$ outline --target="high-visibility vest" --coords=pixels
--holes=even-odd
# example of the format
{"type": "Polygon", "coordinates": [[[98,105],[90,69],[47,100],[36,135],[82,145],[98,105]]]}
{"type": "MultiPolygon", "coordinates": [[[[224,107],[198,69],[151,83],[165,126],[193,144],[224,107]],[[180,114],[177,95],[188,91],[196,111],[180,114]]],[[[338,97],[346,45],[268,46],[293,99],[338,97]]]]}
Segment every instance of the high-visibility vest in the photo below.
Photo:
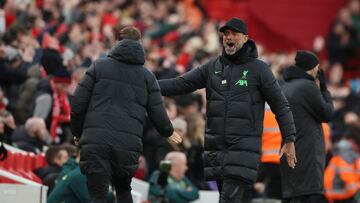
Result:
{"type": "Polygon", "coordinates": [[[323,132],[324,134],[325,150],[326,154],[330,149],[331,147],[330,144],[330,127],[328,123],[322,123],[323,132]]]}
{"type": "Polygon", "coordinates": [[[359,189],[360,191],[360,158],[353,163],[347,163],[342,157],[338,156],[334,156],[330,161],[329,166],[325,169],[324,180],[324,184],[325,194],[326,198],[330,201],[341,200],[345,200],[350,198],[354,196],[359,189]],[[337,181],[342,182],[343,186],[342,188],[334,188],[334,182],[338,182],[337,181]]]}
{"type": "MultiPolygon", "coordinates": [[[[264,116],[264,126],[262,138],[262,149],[261,162],[264,163],[273,163],[277,164],[280,162],[279,155],[281,144],[282,136],[281,138],[281,133],[275,116],[271,111],[268,105],[267,104],[265,109],[264,116]]],[[[328,124],[326,123],[322,123],[323,130],[324,134],[325,145],[325,149],[326,153],[329,150],[330,146],[330,128],[328,124]]]]}
{"type": "Polygon", "coordinates": [[[274,114],[273,114],[268,106],[265,108],[264,121],[264,126],[262,138],[262,149],[261,162],[264,163],[272,163],[279,164],[280,160],[279,159],[279,152],[281,144],[281,133],[274,114]]]}

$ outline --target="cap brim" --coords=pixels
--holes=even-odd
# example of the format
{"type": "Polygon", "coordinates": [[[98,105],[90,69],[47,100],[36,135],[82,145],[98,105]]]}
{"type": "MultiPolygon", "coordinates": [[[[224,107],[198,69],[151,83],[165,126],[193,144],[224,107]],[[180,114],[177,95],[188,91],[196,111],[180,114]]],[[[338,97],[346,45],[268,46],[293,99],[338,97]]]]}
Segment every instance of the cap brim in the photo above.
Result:
{"type": "Polygon", "coordinates": [[[229,29],[230,29],[237,32],[245,34],[244,32],[233,27],[228,25],[225,25],[219,28],[219,32],[224,32],[229,29]]]}

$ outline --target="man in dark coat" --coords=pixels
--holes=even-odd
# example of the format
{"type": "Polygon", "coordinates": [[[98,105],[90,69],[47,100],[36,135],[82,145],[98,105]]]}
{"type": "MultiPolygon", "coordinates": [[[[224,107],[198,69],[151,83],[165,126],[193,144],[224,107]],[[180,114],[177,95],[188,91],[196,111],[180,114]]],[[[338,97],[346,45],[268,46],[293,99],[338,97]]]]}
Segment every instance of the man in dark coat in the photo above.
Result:
{"type": "Polygon", "coordinates": [[[89,69],[77,88],[72,101],[71,124],[72,132],[76,137],[76,141],[80,137],[81,156],[80,165],[81,170],[87,177],[89,191],[93,203],[105,202],[109,184],[113,184],[115,188],[118,202],[126,203],[132,202],[130,182],[138,166],[138,160],[143,148],[142,143],[143,128],[146,112],[160,134],[166,137],[171,141],[180,142],[179,134],[173,133],[173,128],[165,110],[162,100],[158,83],[153,74],[144,67],[145,55],[143,48],[139,42],[140,32],[134,28],[123,28],[128,30],[130,35],[113,46],[107,57],[95,61],[89,69]]]}
{"type": "Polygon", "coordinates": [[[296,65],[289,68],[284,74],[285,83],[283,86],[283,91],[289,102],[293,113],[296,129],[296,140],[295,144],[298,163],[296,168],[292,169],[287,166],[285,160],[281,158],[282,189],[285,202],[304,202],[309,203],[314,202],[318,203],[322,201],[323,187],[323,180],[325,161],[325,149],[322,125],[321,122],[327,122],[331,119],[333,112],[333,106],[331,96],[327,89],[324,77],[323,71],[319,71],[319,61],[316,55],[307,51],[298,51],[295,59],[296,65]]]}
{"type": "Polygon", "coordinates": [[[205,179],[217,179],[220,195],[220,202],[231,202],[250,202],[249,191],[256,179],[261,151],[261,138],[263,126],[265,100],[269,103],[276,116],[281,129],[284,142],[282,152],[286,154],[291,167],[295,167],[296,162],[294,145],[295,135],[295,128],[291,112],[287,101],[267,64],[257,59],[258,55],[255,42],[248,38],[246,24],[238,18],[232,18],[220,30],[223,35],[223,42],[224,50],[222,55],[214,58],[198,68],[192,70],[177,78],[159,81],[162,94],[166,96],[185,94],[201,88],[206,88],[207,112],[204,153],[205,179]]]}

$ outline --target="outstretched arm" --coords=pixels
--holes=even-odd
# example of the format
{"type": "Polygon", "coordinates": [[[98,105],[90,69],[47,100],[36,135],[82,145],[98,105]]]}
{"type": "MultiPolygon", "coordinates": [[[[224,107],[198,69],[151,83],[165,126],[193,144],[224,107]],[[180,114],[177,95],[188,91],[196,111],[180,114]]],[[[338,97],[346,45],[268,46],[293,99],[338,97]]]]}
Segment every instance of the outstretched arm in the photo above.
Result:
{"type": "Polygon", "coordinates": [[[175,78],[169,79],[159,80],[160,90],[161,88],[161,94],[164,96],[171,96],[180,95],[192,92],[198,89],[204,88],[206,85],[207,75],[207,71],[208,63],[203,65],[198,68],[193,69],[190,71],[181,76],[175,78]]]}

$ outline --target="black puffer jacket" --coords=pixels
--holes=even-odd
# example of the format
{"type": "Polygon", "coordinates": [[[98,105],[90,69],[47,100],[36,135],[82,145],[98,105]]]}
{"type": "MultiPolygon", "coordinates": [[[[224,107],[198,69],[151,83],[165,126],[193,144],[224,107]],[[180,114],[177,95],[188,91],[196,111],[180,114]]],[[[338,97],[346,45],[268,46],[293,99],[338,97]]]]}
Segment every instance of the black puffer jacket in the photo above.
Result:
{"type": "Polygon", "coordinates": [[[212,59],[204,65],[189,72],[178,78],[159,81],[161,91],[163,95],[175,95],[184,94],[202,88],[206,88],[207,106],[207,112],[204,161],[205,167],[205,177],[208,179],[214,179],[228,177],[237,177],[249,183],[253,183],[256,179],[258,166],[261,150],[261,138],[263,126],[264,110],[264,105],[266,100],[270,105],[272,110],[276,115],[281,128],[282,135],[287,142],[294,141],[295,129],[291,112],[286,99],[282,93],[280,88],[271,71],[265,63],[257,59],[257,50],[254,42],[250,40],[233,56],[234,60],[229,57],[220,56],[212,59]]]}
{"type": "Polygon", "coordinates": [[[333,112],[333,106],[330,94],[326,89],[322,93],[319,87],[315,84],[314,78],[301,69],[296,67],[290,67],[284,74],[285,85],[283,85],[283,91],[289,102],[293,113],[297,133],[295,145],[297,160],[297,166],[293,169],[289,168],[284,158],[281,159],[281,166],[283,198],[287,198],[304,195],[315,194],[323,194],[323,181],[325,162],[325,149],[322,125],[321,122],[327,122],[331,119],[333,112]]]}
{"type": "Polygon", "coordinates": [[[165,110],[162,100],[158,83],[154,75],[143,66],[145,59],[145,53],[140,43],[132,40],[122,40],[111,49],[108,57],[95,61],[79,84],[76,90],[71,103],[71,127],[72,131],[75,136],[81,136],[80,142],[81,146],[89,144],[96,144],[112,146],[125,152],[129,152],[129,160],[134,160],[125,162],[130,165],[138,160],[133,156],[138,156],[142,150],[142,141],[143,129],[146,119],[146,112],[161,135],[168,137],[173,133],[173,128],[165,110]]]}

